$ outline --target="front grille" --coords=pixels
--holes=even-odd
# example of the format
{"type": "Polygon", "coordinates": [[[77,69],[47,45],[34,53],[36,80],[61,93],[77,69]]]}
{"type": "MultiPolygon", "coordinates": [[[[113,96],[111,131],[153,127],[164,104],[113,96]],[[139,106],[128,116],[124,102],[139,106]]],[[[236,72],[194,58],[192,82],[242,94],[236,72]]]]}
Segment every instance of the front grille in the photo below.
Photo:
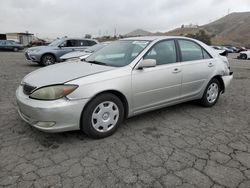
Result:
{"type": "Polygon", "coordinates": [[[27,52],[25,52],[25,56],[27,60],[31,60],[27,52]]]}
{"type": "Polygon", "coordinates": [[[23,86],[23,90],[24,94],[29,95],[36,89],[36,87],[28,85],[29,84],[24,84],[23,86]]]}

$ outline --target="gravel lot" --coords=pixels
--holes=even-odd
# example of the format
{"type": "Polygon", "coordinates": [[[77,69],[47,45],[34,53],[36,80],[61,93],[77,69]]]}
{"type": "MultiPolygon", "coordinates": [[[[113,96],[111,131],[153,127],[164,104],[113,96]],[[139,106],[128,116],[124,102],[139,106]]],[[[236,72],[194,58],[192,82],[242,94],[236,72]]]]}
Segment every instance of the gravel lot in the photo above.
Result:
{"type": "Polygon", "coordinates": [[[115,134],[108,138],[100,140],[92,140],[79,131],[56,134],[43,133],[29,126],[18,117],[15,100],[15,91],[22,78],[28,73],[40,67],[25,60],[23,53],[5,52],[0,52],[0,187],[95,187],[200,187],[204,188],[209,187],[250,187],[250,60],[246,61],[233,59],[237,55],[230,55],[230,61],[235,78],[225,94],[221,96],[217,105],[212,108],[204,108],[194,103],[187,103],[144,114],[125,121],[115,134]]]}

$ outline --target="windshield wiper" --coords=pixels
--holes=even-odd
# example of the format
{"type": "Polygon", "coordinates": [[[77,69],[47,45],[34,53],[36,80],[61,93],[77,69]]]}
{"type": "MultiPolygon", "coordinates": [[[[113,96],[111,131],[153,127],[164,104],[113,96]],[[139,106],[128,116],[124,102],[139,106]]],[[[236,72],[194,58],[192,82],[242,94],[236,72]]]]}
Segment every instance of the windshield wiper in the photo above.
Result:
{"type": "Polygon", "coordinates": [[[107,64],[102,62],[96,61],[84,61],[86,62],[94,64],[103,65],[107,65],[107,64]]]}

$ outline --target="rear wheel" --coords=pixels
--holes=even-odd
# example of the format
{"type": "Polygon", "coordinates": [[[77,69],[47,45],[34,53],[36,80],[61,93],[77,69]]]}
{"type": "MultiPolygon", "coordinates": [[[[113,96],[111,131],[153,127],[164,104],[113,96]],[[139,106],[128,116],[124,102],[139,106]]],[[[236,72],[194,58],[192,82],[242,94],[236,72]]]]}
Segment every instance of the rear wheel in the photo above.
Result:
{"type": "Polygon", "coordinates": [[[220,82],[215,78],[211,80],[208,84],[203,95],[202,99],[200,101],[203,106],[208,107],[213,107],[211,106],[215,105],[219,98],[221,89],[220,82]]]}
{"type": "Polygon", "coordinates": [[[81,129],[89,136],[93,138],[103,138],[111,135],[114,133],[121,123],[124,117],[124,108],[122,103],[120,99],[116,96],[112,94],[106,93],[99,95],[89,102],[82,114],[81,123],[81,129]]]}
{"type": "Polygon", "coordinates": [[[56,61],[54,56],[49,54],[45,54],[47,55],[42,56],[41,60],[41,64],[44,66],[46,66],[50,65],[55,64],[55,60],[56,61]]]}
{"type": "Polygon", "coordinates": [[[16,48],[13,48],[14,53],[15,52],[18,52],[18,48],[14,47],[16,48]]]}

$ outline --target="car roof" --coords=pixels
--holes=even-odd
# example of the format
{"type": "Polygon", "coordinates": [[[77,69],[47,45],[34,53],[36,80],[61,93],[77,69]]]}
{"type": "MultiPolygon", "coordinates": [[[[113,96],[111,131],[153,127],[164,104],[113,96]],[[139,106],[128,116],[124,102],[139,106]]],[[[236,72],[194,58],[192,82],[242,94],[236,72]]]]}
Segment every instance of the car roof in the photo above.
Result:
{"type": "Polygon", "coordinates": [[[70,40],[94,40],[96,39],[83,38],[65,38],[63,39],[70,40]]]}
{"type": "Polygon", "coordinates": [[[138,40],[153,41],[157,40],[172,39],[174,38],[177,39],[175,38],[180,39],[190,39],[190,38],[178,36],[144,36],[142,37],[132,37],[121,39],[122,40],[138,40]]]}

